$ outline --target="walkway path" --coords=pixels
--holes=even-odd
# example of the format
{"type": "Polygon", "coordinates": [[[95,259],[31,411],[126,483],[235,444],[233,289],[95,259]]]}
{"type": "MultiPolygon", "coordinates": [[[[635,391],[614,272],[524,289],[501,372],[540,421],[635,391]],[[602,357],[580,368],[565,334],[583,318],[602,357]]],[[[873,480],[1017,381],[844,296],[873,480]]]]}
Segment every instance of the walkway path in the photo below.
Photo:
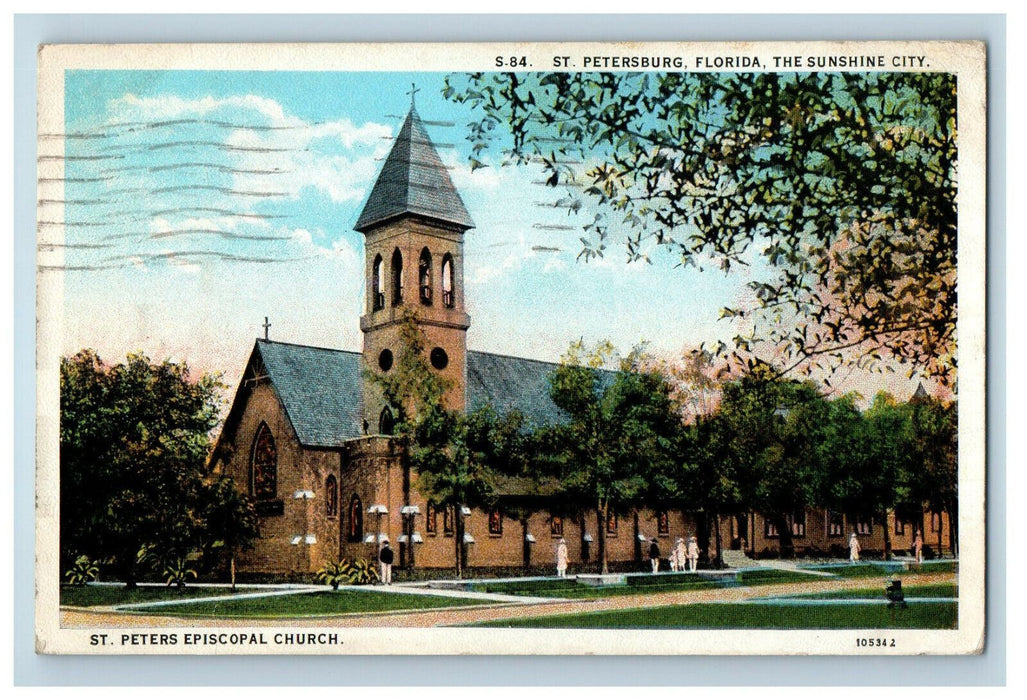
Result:
{"type": "MultiPolygon", "coordinates": [[[[230,619],[189,618],[78,609],[61,610],[61,625],[68,628],[99,627],[309,627],[333,628],[354,627],[413,627],[460,626],[484,621],[619,609],[717,602],[745,602],[753,598],[881,587],[883,596],[884,576],[768,585],[753,587],[738,587],[625,595],[600,599],[576,600],[562,600],[558,602],[527,602],[518,596],[516,605],[509,603],[469,608],[404,611],[368,614],[361,613],[327,617],[268,620],[260,619],[230,619]]],[[[904,587],[956,582],[956,575],[949,573],[911,575],[903,578],[904,587]]],[[[438,592],[447,596],[453,592],[438,592]]]]}

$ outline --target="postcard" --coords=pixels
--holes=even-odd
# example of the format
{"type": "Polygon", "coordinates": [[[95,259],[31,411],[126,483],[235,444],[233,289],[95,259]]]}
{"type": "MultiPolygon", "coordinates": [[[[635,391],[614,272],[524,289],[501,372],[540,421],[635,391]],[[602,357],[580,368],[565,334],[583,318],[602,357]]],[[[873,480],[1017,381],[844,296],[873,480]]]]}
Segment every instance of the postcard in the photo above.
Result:
{"type": "Polygon", "coordinates": [[[451,44],[42,45],[38,80],[36,652],[48,654],[685,654],[896,655],[981,653],[985,631],[985,48],[980,42],[451,44]]]}

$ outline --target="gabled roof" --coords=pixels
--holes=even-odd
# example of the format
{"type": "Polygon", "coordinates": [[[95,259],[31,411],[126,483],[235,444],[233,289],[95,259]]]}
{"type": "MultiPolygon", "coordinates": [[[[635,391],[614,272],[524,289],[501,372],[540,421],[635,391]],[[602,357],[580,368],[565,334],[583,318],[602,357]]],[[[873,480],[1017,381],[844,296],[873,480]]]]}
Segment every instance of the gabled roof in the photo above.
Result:
{"type": "MultiPolygon", "coordinates": [[[[359,353],[257,339],[253,353],[259,358],[301,444],[307,447],[338,448],[346,441],[363,435],[362,357],[359,353]]],[[[549,394],[549,377],[558,364],[489,353],[470,351],[467,356],[467,408],[472,411],[490,404],[500,415],[515,410],[522,413],[530,424],[537,426],[559,424],[567,419],[566,414],[554,404],[549,394]]],[[[240,398],[248,386],[245,379],[226,421],[225,432],[230,436],[241,415],[243,403],[240,398]]],[[[604,381],[611,381],[614,373],[604,373],[604,381]]]]}
{"type": "Polygon", "coordinates": [[[302,445],[314,447],[334,447],[362,433],[362,386],[360,353],[290,344],[258,339],[256,344],[270,380],[302,445]]]}
{"type": "Polygon", "coordinates": [[[517,409],[531,423],[537,425],[553,425],[566,421],[568,416],[552,402],[549,392],[549,377],[558,366],[552,363],[482,352],[468,351],[467,356],[467,408],[472,411],[490,405],[501,415],[517,409]]]}
{"type": "Polygon", "coordinates": [[[463,230],[475,227],[415,108],[411,104],[411,109],[405,119],[354,228],[362,233],[377,225],[406,214],[417,215],[454,225],[463,230]]]}

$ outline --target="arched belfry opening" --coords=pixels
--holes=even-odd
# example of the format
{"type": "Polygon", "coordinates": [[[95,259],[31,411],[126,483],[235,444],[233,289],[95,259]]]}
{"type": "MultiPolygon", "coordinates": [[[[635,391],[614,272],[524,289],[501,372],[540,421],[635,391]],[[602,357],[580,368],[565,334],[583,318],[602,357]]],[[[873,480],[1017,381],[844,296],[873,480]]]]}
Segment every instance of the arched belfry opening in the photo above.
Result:
{"type": "Polygon", "coordinates": [[[421,251],[418,268],[419,294],[421,304],[426,305],[431,305],[433,298],[432,275],[432,257],[430,252],[426,246],[421,251]]]}
{"type": "Polygon", "coordinates": [[[375,258],[372,269],[372,286],[373,302],[372,307],[375,312],[384,309],[385,305],[385,286],[384,263],[382,256],[379,253],[375,258]]]}
{"type": "Polygon", "coordinates": [[[446,253],[443,258],[441,275],[442,277],[442,295],[443,305],[448,308],[453,308],[455,303],[454,296],[453,263],[452,254],[446,253]]]}
{"type": "Polygon", "coordinates": [[[401,252],[397,247],[392,255],[391,268],[392,290],[392,305],[397,306],[401,304],[403,300],[403,261],[401,252]]]}

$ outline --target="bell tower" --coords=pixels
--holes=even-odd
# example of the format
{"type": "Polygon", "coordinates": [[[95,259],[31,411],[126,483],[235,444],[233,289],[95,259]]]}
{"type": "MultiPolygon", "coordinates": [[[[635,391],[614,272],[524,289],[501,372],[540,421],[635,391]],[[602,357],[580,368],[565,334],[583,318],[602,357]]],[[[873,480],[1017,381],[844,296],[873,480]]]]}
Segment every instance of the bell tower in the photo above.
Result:
{"type": "MultiPolygon", "coordinates": [[[[444,400],[449,410],[465,409],[466,362],[466,332],[471,322],[464,305],[463,264],[463,236],[473,223],[414,106],[412,96],[410,108],[354,228],[365,236],[366,303],[360,323],[364,336],[363,357],[367,367],[374,372],[391,372],[400,351],[400,325],[406,313],[412,313],[426,340],[425,350],[430,366],[452,385],[444,400]]],[[[372,382],[364,382],[364,417],[370,433],[390,433],[395,417],[372,382]]]]}

